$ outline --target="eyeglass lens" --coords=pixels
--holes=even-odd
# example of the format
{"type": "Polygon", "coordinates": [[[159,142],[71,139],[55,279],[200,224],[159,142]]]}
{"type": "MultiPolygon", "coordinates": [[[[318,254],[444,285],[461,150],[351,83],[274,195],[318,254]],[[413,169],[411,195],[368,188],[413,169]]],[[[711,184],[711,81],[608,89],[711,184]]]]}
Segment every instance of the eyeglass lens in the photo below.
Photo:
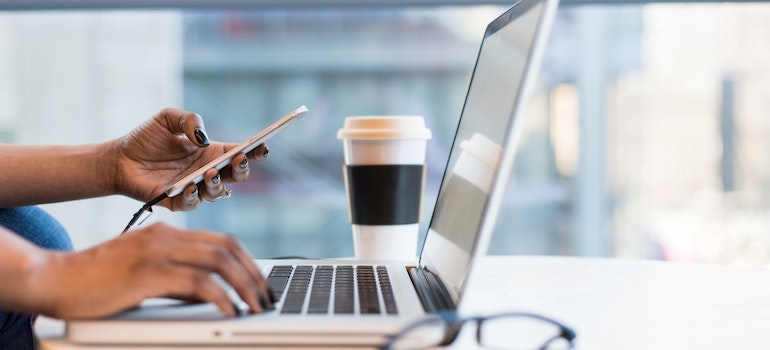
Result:
{"type": "Polygon", "coordinates": [[[526,317],[492,317],[482,321],[477,331],[478,335],[478,342],[485,348],[497,349],[526,350],[542,349],[547,350],[563,350],[570,349],[571,345],[569,341],[561,337],[561,328],[555,324],[534,318],[526,317]]]}
{"type": "Polygon", "coordinates": [[[447,332],[449,324],[442,319],[434,318],[416,324],[408,328],[397,336],[390,344],[389,350],[407,350],[422,349],[434,346],[442,343],[447,332]]]}
{"type": "MultiPolygon", "coordinates": [[[[564,350],[571,349],[571,342],[561,337],[562,331],[558,325],[536,318],[515,316],[494,316],[477,323],[472,319],[466,322],[477,325],[477,341],[482,348],[508,350],[564,350]]],[[[436,318],[416,323],[395,337],[391,343],[389,349],[398,350],[411,350],[431,348],[441,344],[447,336],[454,336],[457,329],[452,327],[445,320],[436,318]]]]}

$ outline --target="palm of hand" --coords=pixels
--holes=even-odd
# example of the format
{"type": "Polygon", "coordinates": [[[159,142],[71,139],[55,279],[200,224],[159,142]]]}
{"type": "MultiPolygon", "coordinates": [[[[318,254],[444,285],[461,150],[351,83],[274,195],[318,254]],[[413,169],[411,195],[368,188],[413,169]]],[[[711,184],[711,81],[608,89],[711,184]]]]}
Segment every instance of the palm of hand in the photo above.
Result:
{"type": "Polygon", "coordinates": [[[156,118],[150,120],[130,133],[119,141],[118,150],[118,178],[116,182],[119,192],[142,201],[147,201],[163,192],[170,184],[204,165],[224,152],[222,143],[213,143],[206,147],[197,146],[187,138],[186,134],[174,134],[156,118]]]}

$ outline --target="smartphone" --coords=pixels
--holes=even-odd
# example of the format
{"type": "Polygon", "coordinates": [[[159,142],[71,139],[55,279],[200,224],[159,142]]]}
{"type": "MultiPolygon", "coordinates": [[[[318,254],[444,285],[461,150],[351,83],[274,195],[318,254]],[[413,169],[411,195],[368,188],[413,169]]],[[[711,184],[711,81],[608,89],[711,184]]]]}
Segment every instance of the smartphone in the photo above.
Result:
{"type": "Polygon", "coordinates": [[[292,111],[263,130],[253,136],[246,141],[235,147],[172,185],[168,188],[165,192],[168,197],[174,197],[182,192],[187,186],[201,182],[205,172],[212,168],[220,170],[230,164],[233,157],[238,154],[249,152],[298,120],[308,112],[308,108],[303,105],[292,111]]]}

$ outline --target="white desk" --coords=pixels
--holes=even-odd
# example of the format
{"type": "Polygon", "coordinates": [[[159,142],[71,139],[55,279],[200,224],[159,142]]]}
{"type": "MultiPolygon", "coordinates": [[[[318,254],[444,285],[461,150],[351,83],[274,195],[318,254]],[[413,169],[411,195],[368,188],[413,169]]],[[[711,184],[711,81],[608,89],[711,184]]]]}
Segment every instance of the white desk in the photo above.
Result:
{"type": "MultiPolygon", "coordinates": [[[[770,349],[770,270],[732,267],[713,265],[564,257],[492,257],[484,258],[470,288],[463,309],[474,310],[479,313],[493,313],[503,311],[529,311],[550,316],[572,327],[577,332],[576,349],[770,349]],[[498,281],[493,279],[494,273],[502,272],[506,277],[498,281]]],[[[43,349],[77,349],[57,339],[53,325],[47,324],[43,349]]]]}

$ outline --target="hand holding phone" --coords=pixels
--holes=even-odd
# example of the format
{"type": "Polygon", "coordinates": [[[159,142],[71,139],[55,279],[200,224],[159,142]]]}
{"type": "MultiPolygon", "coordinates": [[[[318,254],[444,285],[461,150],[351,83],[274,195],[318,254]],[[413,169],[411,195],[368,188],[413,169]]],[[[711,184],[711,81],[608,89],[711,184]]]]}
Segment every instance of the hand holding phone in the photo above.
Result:
{"type": "Polygon", "coordinates": [[[294,110],[244,142],[218,157],[187,176],[178,181],[169,187],[164,193],[169,197],[174,197],[182,192],[187,186],[200,183],[203,179],[205,172],[212,168],[219,170],[229,165],[234,156],[241,153],[246,153],[252,150],[295,122],[305,115],[308,111],[307,107],[303,105],[294,110]]]}

